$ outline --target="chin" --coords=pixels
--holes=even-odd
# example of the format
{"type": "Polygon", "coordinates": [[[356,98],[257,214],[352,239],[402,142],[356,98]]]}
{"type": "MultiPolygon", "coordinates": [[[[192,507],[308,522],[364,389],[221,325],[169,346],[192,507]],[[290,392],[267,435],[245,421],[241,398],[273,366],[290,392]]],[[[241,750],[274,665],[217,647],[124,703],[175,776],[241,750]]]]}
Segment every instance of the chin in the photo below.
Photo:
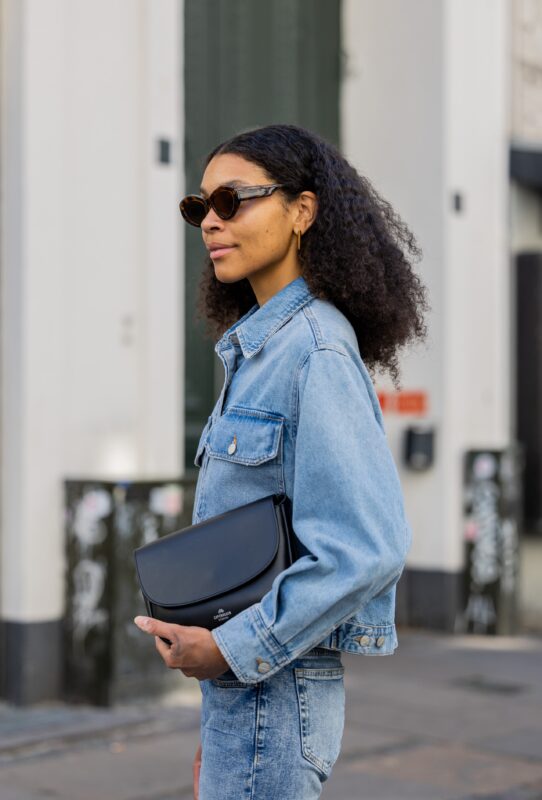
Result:
{"type": "Polygon", "coordinates": [[[235,283],[242,279],[243,276],[238,277],[234,275],[219,274],[221,273],[215,270],[215,276],[218,281],[222,283],[227,284],[235,283]]]}
{"type": "Polygon", "coordinates": [[[238,282],[243,279],[248,277],[248,273],[243,272],[239,270],[224,268],[222,268],[218,264],[215,268],[215,276],[218,281],[224,283],[229,284],[238,282]]]}

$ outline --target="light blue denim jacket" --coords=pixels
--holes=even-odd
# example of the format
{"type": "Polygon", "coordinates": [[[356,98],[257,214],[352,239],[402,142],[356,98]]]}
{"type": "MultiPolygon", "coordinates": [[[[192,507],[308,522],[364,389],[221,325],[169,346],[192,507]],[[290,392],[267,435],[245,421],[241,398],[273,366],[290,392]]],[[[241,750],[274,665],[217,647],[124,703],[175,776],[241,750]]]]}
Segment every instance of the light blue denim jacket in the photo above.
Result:
{"type": "Polygon", "coordinates": [[[353,327],[332,302],[313,296],[302,275],[288,284],[261,306],[256,304],[226,331],[214,347],[225,368],[224,386],[203,430],[194,461],[199,468],[192,524],[272,493],[286,493],[292,502],[292,525],[297,536],[309,552],[275,578],[271,590],[259,601],[214,629],[211,634],[239,681],[255,684],[267,678],[315,646],[365,655],[391,655],[398,645],[394,621],[396,584],[403,570],[413,534],[405,515],[399,476],[387,442],[381,409],[370,377],[362,360],[353,327]]]}

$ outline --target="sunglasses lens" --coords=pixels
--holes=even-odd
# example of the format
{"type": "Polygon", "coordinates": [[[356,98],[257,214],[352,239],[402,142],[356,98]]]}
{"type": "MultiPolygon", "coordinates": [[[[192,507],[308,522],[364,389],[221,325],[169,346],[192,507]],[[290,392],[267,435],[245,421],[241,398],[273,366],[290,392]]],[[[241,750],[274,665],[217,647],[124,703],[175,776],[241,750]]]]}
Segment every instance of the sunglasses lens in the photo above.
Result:
{"type": "Polygon", "coordinates": [[[228,219],[232,217],[237,209],[236,194],[234,190],[226,187],[222,187],[215,190],[212,194],[210,199],[213,207],[219,217],[223,219],[228,219]]]}
{"type": "Polygon", "coordinates": [[[205,204],[199,196],[192,195],[184,198],[181,202],[179,206],[182,216],[188,223],[196,226],[200,226],[207,213],[207,209],[205,204]]]}

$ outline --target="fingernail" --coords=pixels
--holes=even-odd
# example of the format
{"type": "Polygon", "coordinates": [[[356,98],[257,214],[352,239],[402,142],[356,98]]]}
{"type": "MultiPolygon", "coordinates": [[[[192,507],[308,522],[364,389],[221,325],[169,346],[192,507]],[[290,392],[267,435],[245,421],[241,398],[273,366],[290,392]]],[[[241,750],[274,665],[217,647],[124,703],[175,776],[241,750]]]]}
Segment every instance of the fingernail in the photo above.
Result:
{"type": "Polygon", "coordinates": [[[144,627],[144,628],[148,627],[149,622],[148,618],[140,616],[138,616],[134,618],[134,623],[140,627],[144,627]]]}

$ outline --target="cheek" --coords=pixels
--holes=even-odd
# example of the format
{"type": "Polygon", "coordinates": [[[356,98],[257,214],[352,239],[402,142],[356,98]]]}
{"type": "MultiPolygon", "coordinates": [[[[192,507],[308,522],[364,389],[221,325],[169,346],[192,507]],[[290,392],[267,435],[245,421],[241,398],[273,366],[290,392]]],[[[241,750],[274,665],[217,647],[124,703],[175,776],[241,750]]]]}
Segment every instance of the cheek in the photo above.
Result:
{"type": "Polygon", "coordinates": [[[279,259],[286,254],[287,246],[284,240],[284,235],[270,227],[261,229],[257,235],[251,241],[247,250],[253,263],[263,263],[279,259]]]}
{"type": "Polygon", "coordinates": [[[248,213],[243,226],[243,244],[254,253],[259,250],[262,254],[272,254],[283,253],[288,246],[289,242],[289,236],[283,215],[278,214],[270,218],[268,214],[251,214],[249,217],[248,213]]]}
{"type": "MultiPolygon", "coordinates": [[[[270,263],[279,261],[286,256],[291,242],[291,226],[282,205],[272,206],[272,198],[259,198],[252,201],[248,201],[242,205],[238,213],[226,227],[228,238],[238,243],[240,249],[229,261],[225,261],[224,265],[231,264],[242,270],[251,270],[262,267],[270,263]]],[[[216,265],[221,265],[219,259],[216,265]]]]}

